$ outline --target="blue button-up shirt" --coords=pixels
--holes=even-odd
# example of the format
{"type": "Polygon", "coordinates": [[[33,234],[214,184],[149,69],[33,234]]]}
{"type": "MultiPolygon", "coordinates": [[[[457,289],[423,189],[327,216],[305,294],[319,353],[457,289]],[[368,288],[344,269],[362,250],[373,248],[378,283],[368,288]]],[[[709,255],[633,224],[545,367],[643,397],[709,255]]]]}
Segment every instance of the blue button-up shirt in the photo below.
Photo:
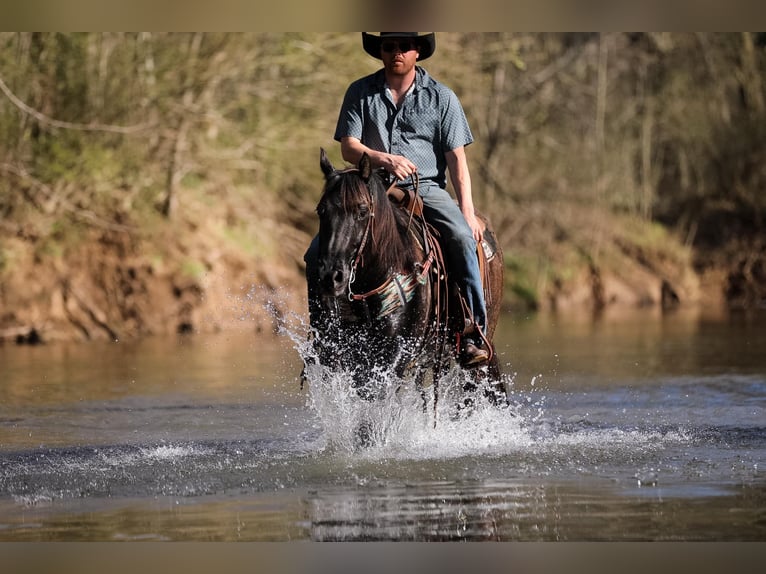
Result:
{"type": "Polygon", "coordinates": [[[445,190],[447,168],[445,152],[472,143],[473,139],[463,108],[454,92],[443,84],[435,80],[422,68],[416,66],[416,77],[413,87],[407,93],[397,109],[387,88],[383,69],[352,83],[347,90],[336,127],[335,140],[339,141],[344,137],[354,137],[372,149],[406,157],[417,165],[420,185],[436,185],[445,190]]]}

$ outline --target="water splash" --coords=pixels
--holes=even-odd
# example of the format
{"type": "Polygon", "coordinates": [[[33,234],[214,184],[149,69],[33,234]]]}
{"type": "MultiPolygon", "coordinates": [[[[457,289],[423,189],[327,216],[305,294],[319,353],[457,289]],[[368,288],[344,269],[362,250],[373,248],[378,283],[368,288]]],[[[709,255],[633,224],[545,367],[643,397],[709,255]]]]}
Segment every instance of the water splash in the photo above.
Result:
{"type": "Polygon", "coordinates": [[[462,388],[466,376],[458,369],[453,370],[439,382],[439,398],[434,407],[434,386],[426,386],[421,394],[411,381],[399,379],[393,372],[370,373],[370,382],[379,389],[377,401],[367,401],[360,398],[351,386],[353,375],[347,372],[330,370],[319,364],[312,364],[308,370],[309,391],[308,404],[322,422],[329,442],[335,449],[346,453],[353,452],[369,458],[450,458],[508,449],[509,443],[519,446],[530,440],[522,417],[510,407],[502,408],[494,407],[480,396],[470,409],[464,408],[462,388]],[[370,440],[369,448],[359,449],[360,433],[368,433],[370,440]]]}
{"type": "Polygon", "coordinates": [[[304,376],[307,386],[306,408],[316,416],[322,435],[322,452],[347,456],[352,455],[354,460],[447,460],[465,457],[511,457],[533,467],[540,463],[550,472],[563,468],[570,469],[573,463],[596,466],[613,456],[630,458],[652,457],[665,449],[687,444],[695,438],[680,427],[663,428],[648,421],[637,425],[624,424],[609,411],[603,421],[595,420],[588,411],[587,401],[574,408],[560,404],[569,398],[568,393],[546,393],[542,375],[535,375],[525,386],[531,390],[514,390],[516,373],[504,375],[502,381],[508,393],[509,405],[503,408],[496,407],[483,397],[482,388],[474,392],[474,405],[465,409],[463,386],[470,375],[456,365],[439,382],[437,403],[431,385],[425,386],[423,394],[416,389],[412,380],[400,380],[392,371],[369,372],[367,382],[376,388],[377,401],[363,401],[352,386],[353,373],[322,365],[309,337],[309,327],[300,315],[272,314],[280,334],[287,337],[305,364],[304,376]],[[360,441],[360,432],[369,440],[360,441]],[[558,412],[563,405],[565,416],[558,412]],[[360,448],[360,442],[369,443],[360,448]]]}
{"type": "MultiPolygon", "coordinates": [[[[346,454],[350,453],[369,458],[444,458],[464,456],[506,448],[511,443],[516,446],[527,444],[530,439],[525,423],[541,416],[541,402],[532,405],[516,404],[501,408],[494,406],[484,397],[482,387],[472,393],[473,405],[466,407],[463,386],[474,378],[456,365],[438,382],[438,399],[433,384],[427,384],[420,392],[411,377],[400,378],[390,369],[380,369],[367,374],[366,385],[374,389],[375,400],[364,400],[352,385],[354,373],[322,364],[308,334],[309,327],[301,316],[273,312],[280,306],[273,303],[268,307],[278,326],[278,332],[288,338],[305,364],[303,376],[307,386],[307,407],[317,416],[323,429],[329,449],[346,454]],[[360,443],[367,447],[361,450],[360,443]]],[[[513,377],[507,375],[502,382],[507,390],[513,386],[513,377]]]]}

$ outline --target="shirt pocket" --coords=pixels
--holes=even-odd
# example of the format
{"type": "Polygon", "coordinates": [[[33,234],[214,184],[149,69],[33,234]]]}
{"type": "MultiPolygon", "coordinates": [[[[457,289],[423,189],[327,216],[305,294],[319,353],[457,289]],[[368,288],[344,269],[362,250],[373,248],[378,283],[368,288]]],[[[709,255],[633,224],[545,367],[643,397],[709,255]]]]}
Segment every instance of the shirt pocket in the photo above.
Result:
{"type": "Polygon", "coordinates": [[[404,113],[400,113],[396,121],[397,127],[401,133],[411,136],[417,133],[417,117],[413,114],[404,113]]]}
{"type": "Polygon", "coordinates": [[[439,136],[438,124],[432,111],[414,108],[402,110],[398,119],[398,125],[402,134],[411,138],[423,139],[433,141],[439,136]]]}

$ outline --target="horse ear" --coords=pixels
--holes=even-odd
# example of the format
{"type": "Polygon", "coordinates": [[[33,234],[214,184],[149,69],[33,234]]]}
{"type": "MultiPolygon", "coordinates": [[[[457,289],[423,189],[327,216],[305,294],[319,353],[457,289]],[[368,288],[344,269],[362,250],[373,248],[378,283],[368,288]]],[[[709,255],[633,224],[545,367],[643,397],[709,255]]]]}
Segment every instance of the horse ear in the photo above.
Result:
{"type": "Polygon", "coordinates": [[[360,159],[358,166],[358,169],[362,178],[365,182],[368,181],[372,173],[372,169],[371,162],[370,158],[365,151],[360,159]]]}
{"type": "Polygon", "coordinates": [[[329,159],[324,148],[320,148],[320,166],[324,174],[326,179],[333,173],[334,173],[335,169],[329,159]]]}

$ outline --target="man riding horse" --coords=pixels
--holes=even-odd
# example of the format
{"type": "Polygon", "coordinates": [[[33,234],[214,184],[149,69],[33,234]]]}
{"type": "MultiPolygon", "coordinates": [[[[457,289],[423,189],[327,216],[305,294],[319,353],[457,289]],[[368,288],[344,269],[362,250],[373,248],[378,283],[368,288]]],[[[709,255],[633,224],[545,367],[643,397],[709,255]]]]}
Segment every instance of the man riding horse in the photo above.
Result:
{"type": "MultiPolygon", "coordinates": [[[[481,238],[481,225],[474,210],[471,183],[465,149],[474,140],[463,109],[454,91],[432,78],[418,63],[431,56],[435,49],[435,33],[421,35],[415,32],[384,32],[379,35],[362,33],[363,48],[367,53],[383,62],[383,68],[352,83],[345,94],[334,137],[340,142],[343,159],[356,165],[365,153],[370,158],[373,167],[384,169],[391,181],[404,188],[415,189],[423,201],[423,216],[441,235],[451,279],[457,284],[471,316],[461,337],[460,361],[463,366],[478,366],[490,358],[483,334],[487,324],[487,314],[476,248],[481,238]],[[446,189],[447,171],[456,194],[457,205],[446,189]]],[[[320,310],[316,290],[318,242],[315,238],[305,255],[309,294],[309,304],[313,325],[320,310]]]]}

